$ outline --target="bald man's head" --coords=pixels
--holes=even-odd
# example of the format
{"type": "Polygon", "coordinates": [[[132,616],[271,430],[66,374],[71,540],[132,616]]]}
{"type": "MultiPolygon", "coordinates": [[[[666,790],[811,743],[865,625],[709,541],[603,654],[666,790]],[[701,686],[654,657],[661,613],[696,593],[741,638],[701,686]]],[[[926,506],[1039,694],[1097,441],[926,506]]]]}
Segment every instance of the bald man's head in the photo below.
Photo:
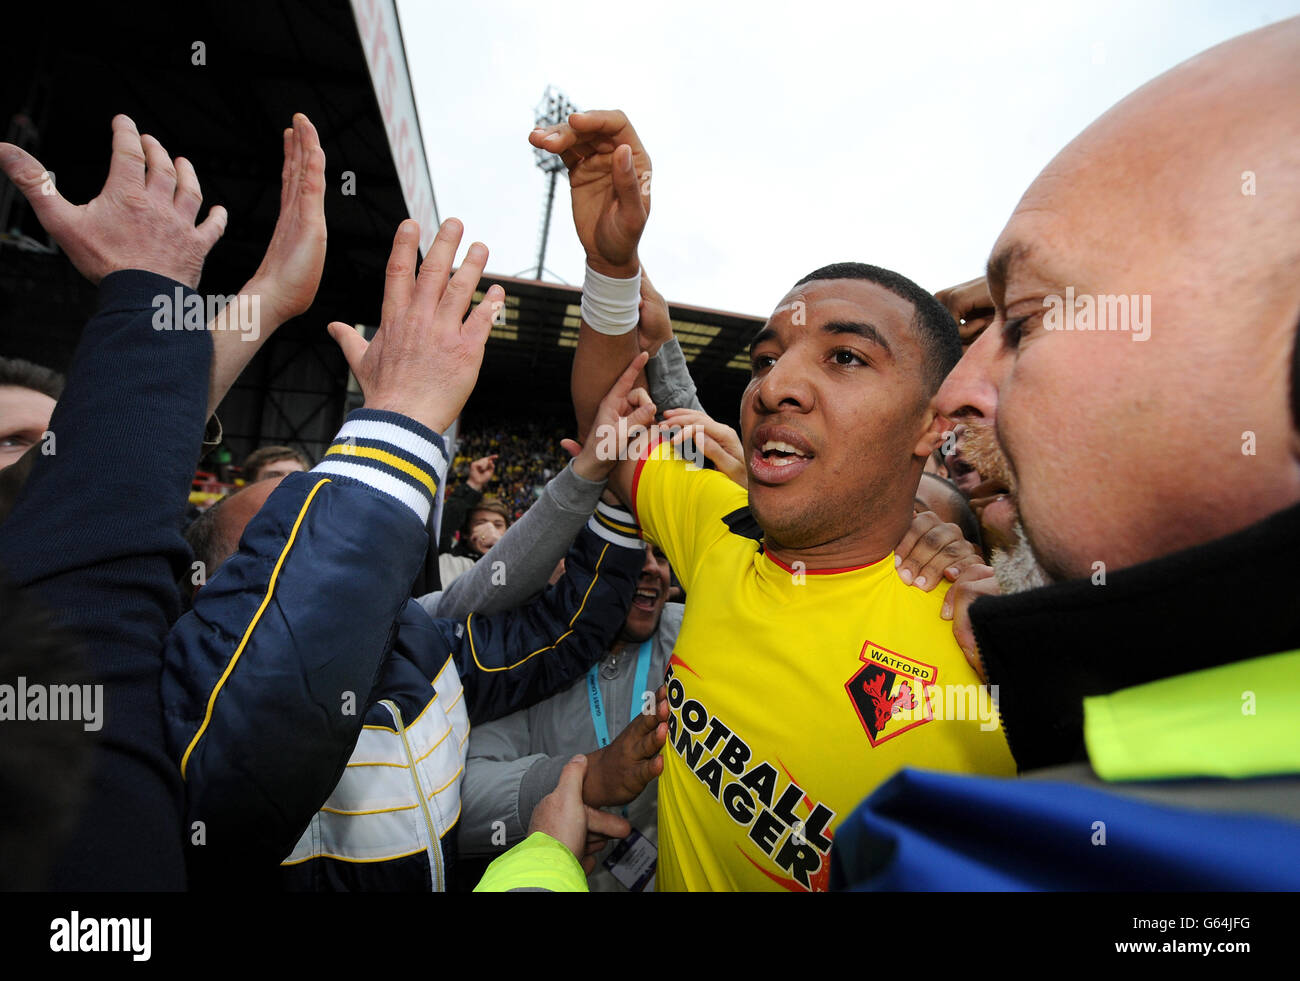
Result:
{"type": "Polygon", "coordinates": [[[251,484],[220,500],[192,522],[184,534],[196,560],[203,563],[203,579],[210,579],[227,559],[234,555],[245,528],[279,484],[284,477],[273,477],[251,484]]]}
{"type": "Polygon", "coordinates": [[[1055,579],[1089,575],[1096,560],[1118,569],[1234,532],[1300,500],[1300,409],[1295,405],[1296,335],[1300,309],[1300,76],[1300,18],[1230,40],[1160,76],[1108,111],[1061,152],[1028,189],[993,249],[988,276],[998,317],[961,361],[936,398],[939,412],[992,420],[1015,479],[1016,501],[1029,541],[1046,571],[1055,579]]]}

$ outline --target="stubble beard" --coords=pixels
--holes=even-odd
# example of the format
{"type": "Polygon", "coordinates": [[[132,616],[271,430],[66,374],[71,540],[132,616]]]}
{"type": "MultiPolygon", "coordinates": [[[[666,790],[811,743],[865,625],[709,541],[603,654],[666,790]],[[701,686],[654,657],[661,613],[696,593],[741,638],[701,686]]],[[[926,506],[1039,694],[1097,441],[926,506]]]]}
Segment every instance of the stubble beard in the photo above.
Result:
{"type": "Polygon", "coordinates": [[[1017,518],[1015,528],[1017,542],[1012,548],[995,550],[991,560],[992,568],[1001,591],[1005,596],[1053,584],[1053,580],[1041,564],[1026,534],[1022,520],[1017,518]]]}
{"type": "Polygon", "coordinates": [[[991,558],[991,564],[1001,592],[1005,595],[1022,592],[1052,584],[1054,580],[1041,563],[1030,541],[1019,513],[1015,478],[1007,458],[1001,447],[994,425],[986,424],[969,425],[963,437],[963,452],[967,461],[977,469],[983,481],[994,480],[1001,482],[1018,508],[1014,527],[1016,542],[1012,547],[996,549],[991,558]]]}

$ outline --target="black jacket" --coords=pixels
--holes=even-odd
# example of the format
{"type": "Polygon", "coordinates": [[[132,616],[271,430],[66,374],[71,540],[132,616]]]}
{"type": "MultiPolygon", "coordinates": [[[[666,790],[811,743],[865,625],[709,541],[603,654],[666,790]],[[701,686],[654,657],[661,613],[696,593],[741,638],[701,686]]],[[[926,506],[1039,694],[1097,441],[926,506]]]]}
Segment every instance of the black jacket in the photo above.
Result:
{"type": "Polygon", "coordinates": [[[182,285],[160,275],[134,270],[111,273],[100,284],[98,311],[87,324],[50,424],[55,453],[38,457],[11,515],[0,530],[0,564],[13,584],[54,614],[55,622],[84,641],[91,683],[103,684],[102,730],[85,733],[91,745],[91,775],[86,801],[53,872],[49,888],[61,890],[184,889],[185,883],[181,830],[182,793],[180,777],[165,748],[160,691],[163,639],[181,609],[176,581],[189,571],[190,553],[182,534],[187,498],[203,436],[213,344],[206,330],[157,332],[152,326],[154,296],[171,297],[182,285]]]}
{"type": "Polygon", "coordinates": [[[1104,586],[1081,579],[1009,596],[981,598],[971,606],[972,622],[990,685],[997,685],[1004,732],[1021,771],[1085,760],[1082,699],[1155,680],[1300,647],[1300,504],[1234,534],[1188,550],[1108,574],[1104,586]]]}

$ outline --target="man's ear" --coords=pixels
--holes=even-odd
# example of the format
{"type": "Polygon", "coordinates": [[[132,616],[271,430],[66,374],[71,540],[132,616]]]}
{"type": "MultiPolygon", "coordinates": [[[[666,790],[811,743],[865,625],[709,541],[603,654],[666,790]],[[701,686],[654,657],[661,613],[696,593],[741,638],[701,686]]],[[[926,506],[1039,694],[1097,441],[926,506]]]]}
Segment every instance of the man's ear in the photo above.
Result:
{"type": "Polygon", "coordinates": [[[946,433],[953,429],[951,422],[944,416],[936,411],[931,405],[927,405],[924,411],[922,419],[923,427],[922,434],[913,450],[914,457],[927,457],[942,444],[946,433]]]}

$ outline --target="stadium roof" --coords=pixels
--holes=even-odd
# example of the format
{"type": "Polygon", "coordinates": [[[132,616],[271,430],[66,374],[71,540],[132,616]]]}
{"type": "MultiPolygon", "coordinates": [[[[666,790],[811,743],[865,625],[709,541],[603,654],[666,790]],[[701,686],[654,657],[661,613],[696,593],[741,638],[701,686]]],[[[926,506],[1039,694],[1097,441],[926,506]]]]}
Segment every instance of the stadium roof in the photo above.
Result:
{"type": "MultiPolygon", "coordinates": [[[[282,131],[295,111],[304,111],[318,127],[327,159],[328,257],[317,301],[306,314],[281,328],[254,360],[220,408],[220,415],[236,460],[260,443],[290,443],[318,455],[335,431],[351,400],[345,363],[323,328],[330,319],[371,325],[378,321],[385,263],[397,223],[414,211],[428,240],[438,215],[392,0],[347,0],[238,2],[141,0],[129,5],[84,5],[64,17],[37,3],[6,10],[6,70],[0,82],[0,138],[23,145],[55,173],[60,192],[78,204],[98,194],[107,171],[111,117],[124,111],[175,154],[194,160],[208,205],[222,203],[230,214],[229,228],[205,264],[201,291],[231,294],[256,270],[278,212],[282,131]],[[343,190],[348,171],[354,193],[343,190]]],[[[0,354],[22,357],[64,370],[96,295],[49,242],[12,186],[0,177],[0,214],[10,193],[9,226],[0,230],[0,354]]],[[[568,380],[579,298],[578,288],[489,275],[507,289],[507,322],[491,338],[481,383],[468,409],[568,415],[568,380]]],[[[756,319],[672,304],[672,314],[710,409],[731,420],[748,373],[726,367],[752,336],[756,319]]]]}
{"type": "MultiPolygon", "coordinates": [[[[574,286],[488,274],[483,278],[482,289],[496,283],[506,291],[505,323],[494,326],[489,340],[479,385],[467,408],[467,415],[501,408],[542,411],[557,415],[569,413],[569,373],[579,328],[581,289],[574,286]]],[[[741,393],[749,380],[750,364],[746,353],[751,339],[764,322],[762,318],[669,302],[674,330],[708,411],[733,425],[741,393]]],[[[474,299],[482,300],[481,290],[474,299]]]]}

